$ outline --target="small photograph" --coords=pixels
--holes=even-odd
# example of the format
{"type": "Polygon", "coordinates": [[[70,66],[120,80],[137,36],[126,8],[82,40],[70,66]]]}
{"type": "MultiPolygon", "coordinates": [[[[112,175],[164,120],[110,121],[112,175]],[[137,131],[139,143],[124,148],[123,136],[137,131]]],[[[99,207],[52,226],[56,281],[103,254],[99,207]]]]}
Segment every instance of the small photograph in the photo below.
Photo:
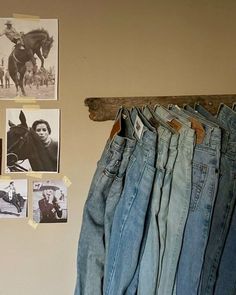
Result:
{"type": "Polygon", "coordinates": [[[44,172],[59,172],[59,127],[60,113],[59,109],[6,109],[6,138],[5,172],[9,173],[44,172]]]}
{"type": "Polygon", "coordinates": [[[0,180],[0,218],[26,218],[28,214],[27,211],[28,206],[27,189],[27,180],[25,179],[17,179],[13,180],[0,180]]]}
{"type": "Polygon", "coordinates": [[[31,97],[42,100],[53,100],[57,99],[58,51],[58,19],[34,19],[0,18],[0,100],[9,99],[13,99],[17,96],[24,98],[31,97]]]}
{"type": "Polygon", "coordinates": [[[67,206],[67,188],[62,180],[50,180],[46,181],[33,181],[33,218],[35,222],[40,223],[58,223],[67,222],[68,211],[67,206]]]}

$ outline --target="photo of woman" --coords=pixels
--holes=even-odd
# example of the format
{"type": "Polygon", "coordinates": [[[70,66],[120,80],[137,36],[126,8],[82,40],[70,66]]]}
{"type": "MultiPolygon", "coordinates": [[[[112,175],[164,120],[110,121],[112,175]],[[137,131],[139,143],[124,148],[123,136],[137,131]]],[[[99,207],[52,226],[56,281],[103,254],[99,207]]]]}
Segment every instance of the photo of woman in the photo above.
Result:
{"type": "Polygon", "coordinates": [[[6,166],[5,173],[18,172],[28,172],[32,171],[37,172],[59,172],[59,127],[60,113],[58,109],[25,109],[23,110],[19,109],[6,109],[6,151],[5,160],[6,166]]]}
{"type": "Polygon", "coordinates": [[[33,218],[35,222],[40,223],[50,223],[67,222],[67,189],[63,181],[59,180],[50,180],[46,181],[40,182],[37,181],[33,182],[33,218]]]}

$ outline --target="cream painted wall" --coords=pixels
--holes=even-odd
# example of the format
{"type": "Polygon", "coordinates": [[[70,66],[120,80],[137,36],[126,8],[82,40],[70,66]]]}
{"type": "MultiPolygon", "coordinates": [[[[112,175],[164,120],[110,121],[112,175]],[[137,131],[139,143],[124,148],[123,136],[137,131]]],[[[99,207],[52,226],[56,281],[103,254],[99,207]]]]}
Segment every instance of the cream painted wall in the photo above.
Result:
{"type": "MultiPolygon", "coordinates": [[[[24,0],[12,0],[1,4],[1,17],[8,17],[15,13],[38,15],[43,18],[58,17],[60,26],[59,55],[60,76],[59,102],[41,102],[40,107],[58,107],[62,109],[61,130],[61,174],[69,177],[72,182],[69,192],[69,219],[67,224],[40,224],[35,231],[27,224],[27,220],[0,220],[1,241],[0,246],[0,295],[73,295],[76,275],[76,262],[77,242],[80,230],[83,207],[95,167],[111,128],[112,122],[96,123],[89,120],[88,112],[83,103],[85,98],[91,96],[121,96],[203,94],[217,94],[236,93],[236,2],[232,0],[220,1],[216,0],[200,1],[181,0],[177,1],[105,0],[38,1],[24,0]]],[[[2,118],[1,131],[3,137],[4,129],[5,107],[17,107],[15,102],[0,102],[0,114],[2,118]]]]}

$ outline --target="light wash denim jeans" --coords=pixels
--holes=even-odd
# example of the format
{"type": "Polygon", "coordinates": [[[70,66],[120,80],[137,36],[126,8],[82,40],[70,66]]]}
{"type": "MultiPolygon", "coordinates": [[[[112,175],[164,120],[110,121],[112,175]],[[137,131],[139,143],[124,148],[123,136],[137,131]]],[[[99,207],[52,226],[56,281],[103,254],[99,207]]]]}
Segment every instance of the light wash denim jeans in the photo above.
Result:
{"type": "MultiPolygon", "coordinates": [[[[125,174],[131,156],[134,150],[136,143],[135,133],[133,125],[131,119],[130,114],[128,110],[124,109],[121,115],[125,118],[123,120],[125,124],[123,132],[123,136],[130,139],[126,141],[125,146],[122,157],[118,173],[115,177],[110,189],[109,193],[106,199],[105,212],[104,220],[105,236],[105,249],[107,250],[109,248],[109,244],[111,231],[115,210],[123,190],[125,174]]],[[[107,257],[108,252],[106,250],[106,255],[107,257]]]]}
{"type": "MultiPolygon", "coordinates": [[[[123,160],[123,153],[127,153],[126,146],[130,150],[135,145],[135,141],[116,134],[112,140],[108,140],[100,160],[97,165],[97,168],[92,181],[87,199],[84,208],[82,224],[78,248],[77,263],[77,278],[75,291],[74,295],[95,295],[102,294],[104,273],[105,251],[104,235],[105,231],[104,225],[106,201],[114,181],[119,174],[120,168],[124,165],[123,160]]],[[[122,114],[123,110],[120,110],[117,117],[118,120],[122,114]]]]}
{"type": "Polygon", "coordinates": [[[161,193],[165,175],[165,170],[168,158],[168,153],[171,137],[171,132],[167,129],[160,125],[158,128],[158,142],[157,153],[156,168],[157,170],[154,183],[151,199],[150,207],[148,211],[148,215],[149,221],[145,230],[147,236],[145,242],[143,254],[141,260],[139,273],[138,290],[138,294],[143,295],[155,295],[156,291],[157,278],[158,274],[159,256],[159,230],[157,220],[157,215],[160,209],[161,193]]]}
{"type": "MultiPolygon", "coordinates": [[[[191,163],[193,154],[194,138],[195,131],[182,123],[182,127],[179,131],[178,153],[174,167],[172,180],[170,197],[168,207],[166,230],[166,236],[163,255],[160,259],[160,263],[158,279],[157,294],[162,295],[169,295],[173,293],[177,266],[182,244],[183,234],[189,208],[191,189],[191,163]]],[[[164,118],[170,118],[167,110],[159,106],[158,106],[155,111],[164,118]]],[[[181,118],[181,122],[186,122],[185,118],[181,118]]]]}
{"type": "Polygon", "coordinates": [[[205,256],[201,277],[201,286],[199,294],[204,295],[212,295],[214,291],[219,265],[230,224],[236,199],[236,182],[235,178],[236,170],[236,113],[230,108],[226,106],[222,106],[216,119],[198,104],[195,109],[208,119],[212,120],[217,123],[223,128],[222,133],[222,150],[220,168],[220,175],[218,190],[217,194],[212,218],[212,222],[208,241],[205,256]]]}
{"type": "Polygon", "coordinates": [[[158,264],[157,268],[156,289],[157,290],[158,283],[160,279],[160,276],[163,263],[163,259],[166,242],[166,236],[168,209],[170,198],[170,196],[172,181],[174,167],[177,155],[177,151],[179,135],[177,134],[173,134],[171,138],[170,144],[168,152],[168,157],[164,179],[163,183],[160,203],[160,207],[159,211],[157,215],[157,221],[159,232],[159,258],[157,262],[158,264]]]}
{"type": "MultiPolygon", "coordinates": [[[[104,285],[104,295],[124,295],[132,280],[139,262],[140,251],[143,237],[146,215],[153,184],[155,173],[156,142],[157,136],[156,132],[150,131],[144,124],[142,135],[137,141],[134,151],[130,159],[126,174],[123,192],[115,210],[108,253],[105,270],[104,285]]],[[[140,113],[134,108],[131,113],[133,125],[137,116],[141,117],[140,113]]]]}
{"type": "MultiPolygon", "coordinates": [[[[192,186],[190,206],[189,212],[184,233],[184,237],[181,252],[176,279],[176,294],[179,295],[185,294],[192,295],[196,295],[198,291],[205,250],[207,242],[210,226],[214,203],[217,190],[219,174],[220,151],[221,143],[221,130],[216,127],[211,127],[205,124],[201,124],[205,131],[205,136],[202,143],[196,144],[194,151],[192,167],[192,186]]],[[[190,119],[190,117],[187,113],[183,113],[183,111],[173,108],[174,111],[190,119]]],[[[206,122],[203,120],[199,119],[200,123],[206,122]]]]}

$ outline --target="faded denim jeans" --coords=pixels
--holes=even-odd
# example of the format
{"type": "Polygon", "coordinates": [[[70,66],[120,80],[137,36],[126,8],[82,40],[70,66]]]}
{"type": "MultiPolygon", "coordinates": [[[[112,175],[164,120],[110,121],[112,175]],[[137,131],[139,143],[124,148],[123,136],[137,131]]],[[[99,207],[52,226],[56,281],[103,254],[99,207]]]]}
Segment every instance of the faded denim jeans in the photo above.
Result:
{"type": "MultiPolygon", "coordinates": [[[[133,277],[138,266],[141,246],[144,232],[145,220],[155,174],[156,141],[157,135],[155,132],[151,131],[144,125],[142,135],[137,141],[134,151],[131,157],[127,168],[123,192],[115,210],[108,253],[105,270],[104,287],[104,295],[123,295],[132,281],[133,277]]],[[[131,117],[134,125],[136,118],[141,114],[134,108],[131,113],[131,117]]]]}
{"type": "Polygon", "coordinates": [[[212,218],[212,222],[207,246],[205,256],[201,277],[201,288],[199,294],[204,295],[209,295],[213,294],[220,262],[231,220],[236,200],[236,182],[235,178],[236,170],[236,113],[230,108],[224,105],[220,109],[217,118],[213,117],[204,108],[197,104],[196,110],[206,117],[207,119],[212,120],[217,123],[222,127],[222,151],[220,167],[220,176],[218,189],[212,218]]]}
{"type": "MultiPolygon", "coordinates": [[[[119,173],[127,160],[127,156],[134,146],[136,141],[122,136],[116,135],[110,140],[108,140],[100,160],[97,165],[97,168],[92,181],[87,199],[84,207],[82,225],[78,247],[77,264],[77,278],[75,291],[74,295],[98,295],[103,293],[103,285],[105,254],[105,245],[104,241],[105,227],[104,223],[106,218],[105,215],[107,198],[111,189],[117,188],[116,184],[112,185],[119,175],[119,173]]],[[[122,113],[121,109],[116,117],[119,119],[122,113]]],[[[115,192],[118,196],[121,192],[116,191],[115,192]]],[[[106,211],[112,212],[111,208],[106,211]]],[[[119,185],[118,190],[122,189],[119,185]]],[[[109,199],[108,203],[111,203],[110,198],[109,199]]]]}

